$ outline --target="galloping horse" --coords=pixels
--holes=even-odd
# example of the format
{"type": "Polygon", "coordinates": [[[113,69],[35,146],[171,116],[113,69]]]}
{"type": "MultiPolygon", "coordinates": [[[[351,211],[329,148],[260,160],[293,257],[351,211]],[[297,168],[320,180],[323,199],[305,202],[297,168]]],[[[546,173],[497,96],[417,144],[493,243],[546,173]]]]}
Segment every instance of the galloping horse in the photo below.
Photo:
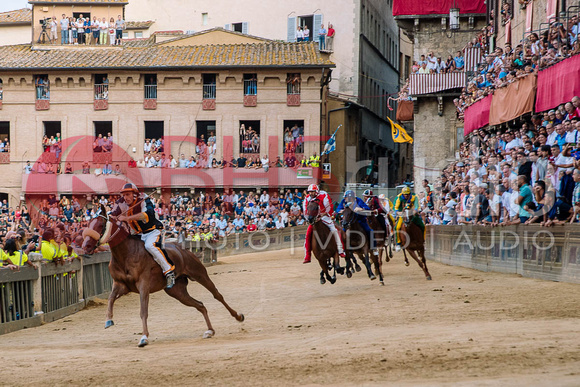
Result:
{"type": "Polygon", "coordinates": [[[407,250],[411,256],[418,264],[424,272],[427,280],[431,280],[432,278],[427,267],[425,255],[425,242],[424,233],[419,226],[414,221],[414,217],[419,215],[410,216],[405,215],[406,220],[404,221],[400,231],[399,232],[399,236],[405,259],[405,265],[409,265],[406,253],[407,250]]]}
{"type": "Polygon", "coordinates": [[[329,229],[321,220],[319,216],[320,204],[318,198],[310,201],[307,207],[306,217],[307,221],[313,228],[312,236],[313,240],[311,245],[312,251],[316,257],[322,270],[320,273],[320,283],[323,284],[328,280],[333,285],[336,281],[336,271],[340,274],[344,274],[344,269],[340,267],[337,247],[334,238],[329,229]],[[329,267],[334,267],[334,273],[330,277],[329,267]]]}
{"type": "MultiPolygon", "coordinates": [[[[342,226],[346,233],[346,244],[345,249],[348,251],[347,256],[347,273],[352,266],[350,259],[350,253],[354,259],[354,254],[358,255],[364,263],[369,277],[372,281],[377,278],[372,271],[369,256],[371,256],[375,268],[375,272],[379,277],[381,285],[384,285],[384,279],[381,268],[382,264],[378,256],[370,253],[370,240],[367,238],[365,230],[360,226],[356,220],[356,214],[347,204],[343,211],[342,226]]],[[[376,237],[377,248],[384,247],[385,238],[379,233],[376,237]]]]}
{"type": "Polygon", "coordinates": [[[240,322],[244,321],[244,315],[237,312],[228,305],[214,284],[209,277],[206,269],[196,255],[181,248],[178,244],[169,243],[165,245],[166,252],[175,266],[176,282],[172,289],[165,289],[166,281],[159,266],[145,249],[144,245],[140,239],[131,237],[126,229],[114,219],[110,219],[102,205],[99,214],[90,223],[83,233],[83,250],[88,254],[92,254],[99,243],[109,243],[113,255],[109,264],[109,270],[114,282],[111,294],[108,299],[107,319],[105,329],[113,325],[113,307],[115,300],[130,292],[140,293],[140,314],[143,326],[143,335],[137,346],[142,347],[147,345],[149,333],[147,325],[149,294],[162,290],[185,305],[196,308],[204,316],[208,329],[202,337],[211,338],[215,333],[204,305],[190,296],[187,290],[188,279],[197,282],[208,290],[217,300],[221,302],[234,318],[240,322]]]}

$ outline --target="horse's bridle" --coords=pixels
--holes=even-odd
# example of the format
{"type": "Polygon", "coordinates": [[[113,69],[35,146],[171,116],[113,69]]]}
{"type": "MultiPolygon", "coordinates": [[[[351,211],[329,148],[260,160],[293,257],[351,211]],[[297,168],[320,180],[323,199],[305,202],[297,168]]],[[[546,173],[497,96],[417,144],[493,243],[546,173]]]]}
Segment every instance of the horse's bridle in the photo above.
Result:
{"type": "Polygon", "coordinates": [[[105,226],[102,234],[98,234],[95,230],[90,228],[86,228],[83,232],[83,237],[89,237],[97,242],[96,247],[100,245],[108,242],[119,230],[118,230],[112,235],[107,238],[107,242],[103,240],[108,233],[109,235],[110,228],[110,224],[109,215],[105,212],[104,216],[100,210],[97,216],[93,219],[99,218],[103,218],[105,222],[105,226]]]}
{"type": "Polygon", "coordinates": [[[345,221],[345,217],[343,214],[343,221],[341,222],[344,229],[346,229],[350,228],[351,225],[355,219],[354,212],[350,207],[350,205],[346,206],[346,207],[350,209],[353,214],[348,222],[345,221]]]}
{"type": "Polygon", "coordinates": [[[320,200],[317,198],[316,198],[311,201],[316,203],[317,204],[319,209],[319,213],[313,218],[315,218],[313,222],[311,224],[310,220],[308,223],[312,225],[313,225],[321,219],[320,210],[320,200]]]}

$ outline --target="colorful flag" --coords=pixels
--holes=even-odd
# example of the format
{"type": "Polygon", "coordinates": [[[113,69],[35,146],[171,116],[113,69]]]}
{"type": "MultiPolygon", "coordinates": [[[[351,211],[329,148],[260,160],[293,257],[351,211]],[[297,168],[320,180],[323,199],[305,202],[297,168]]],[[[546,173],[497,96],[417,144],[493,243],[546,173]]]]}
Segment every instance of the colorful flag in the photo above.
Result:
{"type": "Polygon", "coordinates": [[[393,141],[398,143],[402,143],[406,142],[413,143],[413,139],[409,136],[403,127],[402,127],[398,124],[394,122],[388,117],[387,118],[391,124],[391,126],[393,141]]]}
{"type": "Polygon", "coordinates": [[[323,152],[322,151],[321,156],[328,154],[336,149],[336,139],[335,137],[336,133],[338,130],[342,125],[343,124],[339,125],[331,137],[327,142],[325,145],[323,152]]]}

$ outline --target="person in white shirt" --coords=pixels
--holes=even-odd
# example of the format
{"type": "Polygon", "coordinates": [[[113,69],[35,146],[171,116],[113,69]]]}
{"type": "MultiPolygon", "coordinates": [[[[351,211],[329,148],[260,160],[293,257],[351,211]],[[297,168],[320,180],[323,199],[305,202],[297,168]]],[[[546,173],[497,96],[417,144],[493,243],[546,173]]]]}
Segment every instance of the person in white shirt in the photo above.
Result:
{"type": "Polygon", "coordinates": [[[262,166],[265,172],[268,172],[270,164],[269,159],[267,155],[263,155],[265,156],[261,159],[262,166]]]}
{"type": "Polygon", "coordinates": [[[450,192],[449,195],[450,197],[446,204],[442,207],[445,209],[443,220],[444,225],[448,224],[452,224],[455,223],[454,221],[457,214],[455,210],[456,207],[458,203],[455,201],[456,197],[456,192],[450,192]]]}
{"type": "Polygon", "coordinates": [[[436,72],[437,66],[437,60],[433,54],[433,52],[429,52],[426,59],[427,63],[427,69],[431,71],[429,72],[436,72]]]}
{"type": "Polygon", "coordinates": [[[261,204],[268,203],[270,199],[270,198],[269,194],[265,191],[264,190],[259,199],[259,201],[261,204]]]}
{"type": "Polygon", "coordinates": [[[94,171],[95,176],[99,176],[103,174],[101,167],[100,169],[100,164],[96,164],[94,171]]]}
{"type": "Polygon", "coordinates": [[[574,144],[578,143],[578,132],[575,128],[575,127],[570,121],[566,120],[563,123],[564,127],[566,131],[566,137],[565,139],[566,143],[570,144],[574,144]]]}
{"type": "Polygon", "coordinates": [[[151,147],[152,147],[151,143],[149,139],[146,139],[145,143],[144,144],[144,153],[150,153],[151,151],[151,147]]]}
{"type": "Polygon", "coordinates": [[[281,229],[285,228],[285,224],[279,215],[278,217],[277,215],[275,223],[277,229],[281,229]]]}
{"type": "Polygon", "coordinates": [[[53,16],[51,20],[47,23],[49,23],[50,31],[50,38],[51,44],[56,44],[57,36],[57,25],[56,17],[53,16]]]}
{"type": "Polygon", "coordinates": [[[310,39],[310,30],[309,30],[307,25],[305,25],[303,30],[304,40],[305,41],[309,41],[310,39]]]}
{"type": "Polygon", "coordinates": [[[304,41],[304,34],[302,28],[303,27],[298,26],[297,29],[296,34],[296,38],[297,42],[301,42],[304,41]]]}
{"type": "Polygon", "coordinates": [[[546,126],[546,130],[548,134],[546,145],[550,145],[551,146],[555,144],[556,142],[557,133],[552,123],[548,123],[546,126]]]}
{"type": "Polygon", "coordinates": [[[107,44],[107,40],[108,30],[109,25],[106,20],[106,18],[102,17],[104,18],[100,19],[98,23],[100,31],[99,44],[103,45],[107,44]]]}
{"type": "Polygon", "coordinates": [[[184,154],[181,154],[179,161],[179,168],[187,168],[188,164],[188,160],[186,159],[184,154]]]}
{"type": "Polygon", "coordinates": [[[514,137],[513,133],[507,133],[509,141],[508,142],[506,145],[505,150],[508,151],[513,148],[523,147],[523,143],[522,143],[521,139],[514,137]]]}

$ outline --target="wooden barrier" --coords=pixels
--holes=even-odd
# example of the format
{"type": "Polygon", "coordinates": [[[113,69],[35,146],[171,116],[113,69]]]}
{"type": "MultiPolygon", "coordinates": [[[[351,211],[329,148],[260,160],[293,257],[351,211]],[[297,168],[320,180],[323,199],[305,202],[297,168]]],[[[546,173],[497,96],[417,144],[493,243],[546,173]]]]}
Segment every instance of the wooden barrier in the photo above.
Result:
{"type": "Polygon", "coordinates": [[[484,271],[518,274],[526,277],[565,282],[580,283],[580,225],[570,225],[547,228],[534,225],[524,225],[504,227],[462,226],[427,226],[426,258],[450,265],[466,267],[484,271]]]}

